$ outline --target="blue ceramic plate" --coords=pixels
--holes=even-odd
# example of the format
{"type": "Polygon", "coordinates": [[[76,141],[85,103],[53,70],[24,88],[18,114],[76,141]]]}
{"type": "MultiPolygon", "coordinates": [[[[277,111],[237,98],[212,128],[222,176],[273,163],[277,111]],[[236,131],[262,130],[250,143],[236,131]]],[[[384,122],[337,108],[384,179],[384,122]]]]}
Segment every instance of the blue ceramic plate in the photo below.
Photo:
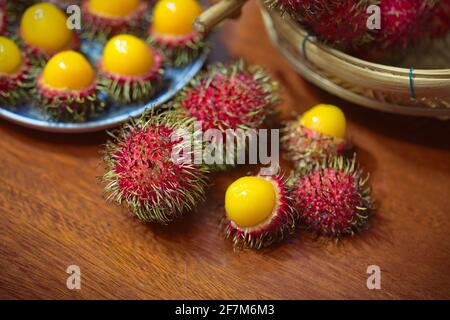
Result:
{"type": "MultiPolygon", "coordinates": [[[[165,68],[164,80],[162,85],[153,97],[144,104],[124,105],[108,102],[108,108],[97,117],[86,122],[82,123],[69,123],[52,121],[38,106],[33,106],[31,102],[25,104],[14,108],[9,108],[6,106],[0,106],[0,117],[4,118],[20,125],[43,131],[54,132],[76,133],[97,131],[107,129],[118,125],[131,117],[138,116],[146,110],[156,107],[168,101],[194,77],[202,67],[206,60],[207,56],[206,50],[202,55],[190,64],[180,68],[165,68]]],[[[83,41],[82,43],[81,50],[89,59],[94,65],[102,53],[103,45],[95,42],[83,41]]],[[[106,96],[100,96],[100,99],[106,99],[106,96]]]]}

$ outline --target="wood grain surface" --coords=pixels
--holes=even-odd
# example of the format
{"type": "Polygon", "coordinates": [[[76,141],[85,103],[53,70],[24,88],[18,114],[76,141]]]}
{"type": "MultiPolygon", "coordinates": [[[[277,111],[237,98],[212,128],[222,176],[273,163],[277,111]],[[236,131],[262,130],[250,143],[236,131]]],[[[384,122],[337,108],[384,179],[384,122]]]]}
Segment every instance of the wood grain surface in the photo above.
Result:
{"type": "Polygon", "coordinates": [[[313,299],[317,298],[412,299],[450,298],[450,122],[384,114],[359,107],[333,97],[309,84],[294,72],[269,41],[254,3],[247,5],[240,20],[226,23],[214,37],[214,50],[211,61],[244,57],[247,61],[265,66],[284,86],[281,118],[288,118],[320,102],[337,104],[343,108],[349,120],[348,132],[357,149],[360,161],[372,174],[373,195],[378,208],[369,230],[357,237],[346,238],[337,245],[331,241],[315,239],[307,233],[299,231],[293,238],[265,252],[242,251],[234,252],[229,241],[224,240],[218,226],[223,210],[224,191],[231,182],[254,168],[245,167],[223,174],[215,174],[206,202],[194,213],[167,227],[143,224],[118,207],[105,203],[98,178],[103,172],[98,151],[107,138],[105,133],[70,135],[41,133],[0,121],[0,298],[139,299],[223,298],[228,299],[313,299]],[[368,265],[379,265],[382,271],[381,290],[368,290],[366,286],[368,265]],[[68,265],[78,265],[81,269],[81,290],[69,290],[66,286],[68,265]]]}

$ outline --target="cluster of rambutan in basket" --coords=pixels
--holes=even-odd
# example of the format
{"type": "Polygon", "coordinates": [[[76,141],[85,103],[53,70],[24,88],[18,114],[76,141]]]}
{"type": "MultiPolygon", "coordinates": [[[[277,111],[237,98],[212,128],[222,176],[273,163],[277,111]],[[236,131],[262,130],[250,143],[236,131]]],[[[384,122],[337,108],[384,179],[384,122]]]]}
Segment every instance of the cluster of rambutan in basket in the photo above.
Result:
{"type": "Polygon", "coordinates": [[[398,56],[407,49],[423,42],[428,39],[445,37],[450,32],[450,0],[315,0],[265,0],[267,4],[280,10],[284,14],[289,15],[312,35],[317,36],[321,41],[338,49],[362,58],[376,61],[398,56]]]}

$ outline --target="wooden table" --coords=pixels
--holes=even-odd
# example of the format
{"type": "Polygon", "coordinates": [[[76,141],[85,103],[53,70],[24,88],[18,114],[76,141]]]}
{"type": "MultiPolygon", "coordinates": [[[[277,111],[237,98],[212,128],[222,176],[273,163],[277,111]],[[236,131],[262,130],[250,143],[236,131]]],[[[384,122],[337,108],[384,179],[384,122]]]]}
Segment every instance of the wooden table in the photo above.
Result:
{"type": "Polygon", "coordinates": [[[450,298],[450,123],[436,120],[403,117],[371,111],[335,98],[307,83],[294,72],[268,40],[255,4],[248,4],[240,21],[226,24],[216,36],[212,61],[243,57],[248,61],[266,66],[284,86],[283,117],[289,117],[293,111],[299,113],[319,102],[335,103],[345,110],[349,123],[348,133],[357,147],[360,161],[372,174],[373,193],[378,209],[370,230],[357,237],[344,239],[337,245],[333,242],[314,238],[305,232],[300,232],[292,239],[266,252],[233,251],[229,241],[224,240],[217,224],[223,213],[223,198],[227,185],[250,170],[247,166],[224,174],[216,174],[206,202],[194,213],[168,227],[143,224],[118,207],[105,203],[98,178],[103,172],[99,154],[100,146],[108,139],[105,133],[74,135],[49,134],[25,129],[0,120],[0,298],[144,298],[148,299],[213,298],[247,299],[382,298],[450,298]],[[368,265],[378,265],[381,269],[381,290],[368,290],[366,285],[368,265]],[[66,286],[68,265],[78,265],[81,269],[81,290],[69,290],[66,286]]]}

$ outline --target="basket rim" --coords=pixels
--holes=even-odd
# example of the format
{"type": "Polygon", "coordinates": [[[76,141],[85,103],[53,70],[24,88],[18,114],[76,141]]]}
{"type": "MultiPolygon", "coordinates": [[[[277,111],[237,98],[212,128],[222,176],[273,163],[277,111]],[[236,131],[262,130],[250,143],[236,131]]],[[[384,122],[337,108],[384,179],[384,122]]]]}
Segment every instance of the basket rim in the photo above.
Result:
{"type": "MultiPolygon", "coordinates": [[[[318,40],[316,36],[309,34],[306,30],[302,28],[288,15],[283,15],[282,18],[287,22],[304,38],[308,36],[308,41],[322,50],[331,55],[354,67],[357,66],[363,68],[369,68],[376,72],[388,73],[395,76],[410,77],[411,69],[407,68],[397,67],[379,63],[371,62],[351,55],[329,46],[318,40]]],[[[414,77],[437,79],[437,78],[444,79],[450,79],[450,68],[430,69],[414,69],[414,77]]],[[[266,10],[281,16],[280,12],[275,9],[266,6],[264,1],[262,1],[266,10]]]]}

